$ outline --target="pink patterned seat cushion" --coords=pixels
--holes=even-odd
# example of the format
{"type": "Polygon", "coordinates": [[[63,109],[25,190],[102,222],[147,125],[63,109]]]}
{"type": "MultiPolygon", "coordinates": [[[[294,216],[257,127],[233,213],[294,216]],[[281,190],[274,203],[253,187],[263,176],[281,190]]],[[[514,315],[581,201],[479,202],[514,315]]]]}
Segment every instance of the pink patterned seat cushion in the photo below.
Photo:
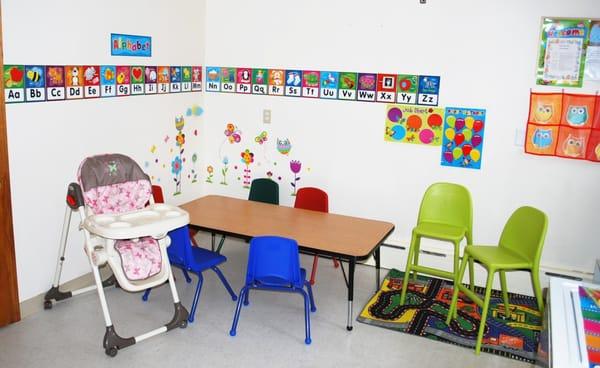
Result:
{"type": "Polygon", "coordinates": [[[92,188],[83,194],[86,205],[91,209],[94,214],[110,214],[126,212],[144,208],[152,193],[151,184],[148,180],[138,180],[92,188]]]}
{"type": "Polygon", "coordinates": [[[127,278],[132,281],[143,280],[158,274],[161,270],[162,262],[162,258],[159,246],[157,240],[150,237],[142,237],[138,241],[130,240],[118,240],[115,244],[115,248],[120,255],[124,272],[127,278]]]}

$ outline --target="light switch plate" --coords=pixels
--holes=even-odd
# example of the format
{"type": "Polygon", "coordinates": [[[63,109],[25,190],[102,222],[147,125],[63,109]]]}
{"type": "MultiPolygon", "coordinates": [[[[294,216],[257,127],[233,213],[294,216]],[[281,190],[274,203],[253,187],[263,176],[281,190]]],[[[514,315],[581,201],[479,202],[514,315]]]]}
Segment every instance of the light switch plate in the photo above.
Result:
{"type": "Polygon", "coordinates": [[[269,109],[263,109],[263,123],[266,124],[270,124],[271,122],[271,110],[269,109]]]}

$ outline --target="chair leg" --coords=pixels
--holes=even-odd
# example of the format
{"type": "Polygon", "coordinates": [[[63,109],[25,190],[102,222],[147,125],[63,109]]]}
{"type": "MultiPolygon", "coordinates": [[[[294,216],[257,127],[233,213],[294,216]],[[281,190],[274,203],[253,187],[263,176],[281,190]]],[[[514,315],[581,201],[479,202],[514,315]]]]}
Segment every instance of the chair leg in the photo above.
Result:
{"type": "Polygon", "coordinates": [[[189,275],[187,271],[188,270],[186,270],[182,268],[183,269],[181,269],[187,283],[191,283],[192,280],[189,275]]]}
{"type": "Polygon", "coordinates": [[[470,286],[470,290],[474,292],[474,285],[475,287],[474,280],[474,262],[473,258],[470,258],[469,261],[469,276],[470,286]]]}
{"type": "Polygon", "coordinates": [[[302,295],[304,299],[305,319],[305,344],[309,345],[310,343],[311,345],[310,328],[310,321],[309,302],[308,297],[305,291],[301,289],[297,289],[302,295]]]}
{"type": "Polygon", "coordinates": [[[203,277],[201,273],[200,272],[196,275],[198,275],[198,281],[194,297],[192,304],[190,313],[188,319],[188,320],[191,324],[194,321],[196,309],[198,304],[200,294],[203,283],[203,277]]]}
{"type": "Polygon", "coordinates": [[[151,288],[147,288],[149,289],[146,289],[142,297],[142,299],[145,303],[148,300],[150,293],[152,289],[151,288]]]}
{"type": "Polygon", "coordinates": [[[248,291],[248,286],[245,286],[241,289],[235,311],[231,329],[230,332],[230,336],[235,336],[236,334],[237,325],[239,321],[239,318],[241,310],[241,306],[244,299],[248,291]]]}
{"type": "Polygon", "coordinates": [[[504,305],[505,311],[504,316],[505,314],[505,318],[509,318],[511,314],[508,296],[506,277],[506,275],[505,271],[499,271],[500,277],[501,288],[504,305]]]}
{"type": "Polygon", "coordinates": [[[318,263],[319,256],[317,255],[315,255],[313,261],[312,269],[311,271],[310,284],[313,285],[315,284],[315,280],[318,263]]]}
{"type": "Polygon", "coordinates": [[[531,275],[532,283],[534,294],[536,298],[538,309],[543,317],[544,310],[543,297],[540,283],[539,274],[539,269],[536,267],[531,270],[531,275]]]}
{"type": "Polygon", "coordinates": [[[310,283],[305,281],[305,285],[306,285],[310,302],[311,310],[311,312],[316,312],[316,306],[314,302],[314,297],[312,292],[312,288],[310,283]]]}
{"type": "MultiPolygon", "coordinates": [[[[453,293],[446,321],[446,324],[449,325],[452,319],[457,317],[457,304],[459,292],[459,288],[455,285],[453,288],[453,293]]],[[[462,281],[467,264],[469,261],[469,255],[464,253],[463,257],[458,274],[458,282],[462,281]]]]}
{"type": "Polygon", "coordinates": [[[211,268],[217,275],[230,295],[233,301],[237,301],[237,296],[233,291],[230,285],[220,270],[220,269],[215,266],[211,267],[211,268]]]}
{"type": "Polygon", "coordinates": [[[418,236],[413,233],[408,255],[407,258],[407,264],[405,270],[403,279],[403,283],[400,301],[400,305],[404,305],[406,297],[406,294],[408,286],[408,282],[410,277],[410,273],[412,268],[412,263],[413,255],[415,251],[416,244],[419,240],[418,236]]]}
{"type": "MultiPolygon", "coordinates": [[[[413,260],[412,264],[414,265],[418,265],[419,263],[420,249],[420,244],[421,238],[419,235],[416,239],[415,244],[415,248],[413,254],[413,260]]],[[[418,275],[417,271],[412,271],[412,275],[414,280],[416,281],[418,277],[418,275]]]]}
{"type": "Polygon", "coordinates": [[[454,288],[458,283],[462,282],[462,278],[458,279],[458,273],[460,265],[460,259],[459,255],[460,249],[460,243],[458,242],[454,242],[453,245],[454,245],[453,266],[454,288]]]}
{"type": "MultiPolygon", "coordinates": [[[[244,296],[243,304],[244,306],[248,306],[249,304],[249,292],[250,290],[248,289],[244,296]]],[[[241,299],[241,294],[240,297],[241,299]]]]}
{"type": "Polygon", "coordinates": [[[480,354],[481,346],[486,323],[487,315],[488,312],[491,293],[494,274],[495,271],[493,269],[489,269],[486,284],[485,294],[482,308],[480,324],[477,339],[475,350],[475,354],[478,355],[480,354]]]}

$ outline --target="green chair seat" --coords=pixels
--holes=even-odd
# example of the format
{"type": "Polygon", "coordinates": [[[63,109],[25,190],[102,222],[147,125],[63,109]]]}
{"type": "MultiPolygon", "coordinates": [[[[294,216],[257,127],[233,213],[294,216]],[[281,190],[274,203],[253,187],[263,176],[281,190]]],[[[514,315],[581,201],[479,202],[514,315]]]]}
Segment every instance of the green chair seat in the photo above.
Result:
{"type": "Polygon", "coordinates": [[[459,241],[463,239],[468,231],[466,227],[455,226],[446,224],[438,223],[434,223],[424,222],[419,224],[412,230],[417,234],[424,237],[441,240],[452,241],[459,241]]]}
{"type": "Polygon", "coordinates": [[[497,246],[477,246],[467,246],[464,251],[464,252],[469,254],[473,259],[489,268],[500,269],[527,269],[531,268],[531,261],[528,260],[523,256],[506,249],[501,248],[497,246]]]}
{"type": "Polygon", "coordinates": [[[472,244],[472,204],[469,191],[461,185],[449,183],[434,183],[426,191],[421,202],[418,216],[417,225],[413,228],[411,241],[407,261],[400,300],[400,306],[405,304],[409,278],[412,272],[416,280],[418,272],[444,278],[450,278],[456,283],[459,269],[460,243],[465,237],[467,245],[472,244]],[[453,244],[453,270],[450,272],[419,265],[420,242],[422,237],[449,242],[453,244]]]}

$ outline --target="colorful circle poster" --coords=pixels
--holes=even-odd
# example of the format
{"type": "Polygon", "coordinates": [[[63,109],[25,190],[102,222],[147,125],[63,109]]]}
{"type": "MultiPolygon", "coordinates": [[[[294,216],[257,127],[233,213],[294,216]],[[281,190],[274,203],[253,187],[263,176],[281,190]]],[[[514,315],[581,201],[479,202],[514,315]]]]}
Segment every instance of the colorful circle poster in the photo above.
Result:
{"type": "Polygon", "coordinates": [[[384,140],[390,142],[397,142],[419,144],[433,146],[440,146],[442,142],[443,108],[438,108],[408,105],[391,104],[387,106],[386,115],[386,122],[384,140]]]}
{"type": "Polygon", "coordinates": [[[484,130],[485,130],[485,117],[486,111],[482,109],[461,108],[447,107],[445,113],[443,135],[441,165],[475,169],[480,169],[482,158],[484,130]]]}

